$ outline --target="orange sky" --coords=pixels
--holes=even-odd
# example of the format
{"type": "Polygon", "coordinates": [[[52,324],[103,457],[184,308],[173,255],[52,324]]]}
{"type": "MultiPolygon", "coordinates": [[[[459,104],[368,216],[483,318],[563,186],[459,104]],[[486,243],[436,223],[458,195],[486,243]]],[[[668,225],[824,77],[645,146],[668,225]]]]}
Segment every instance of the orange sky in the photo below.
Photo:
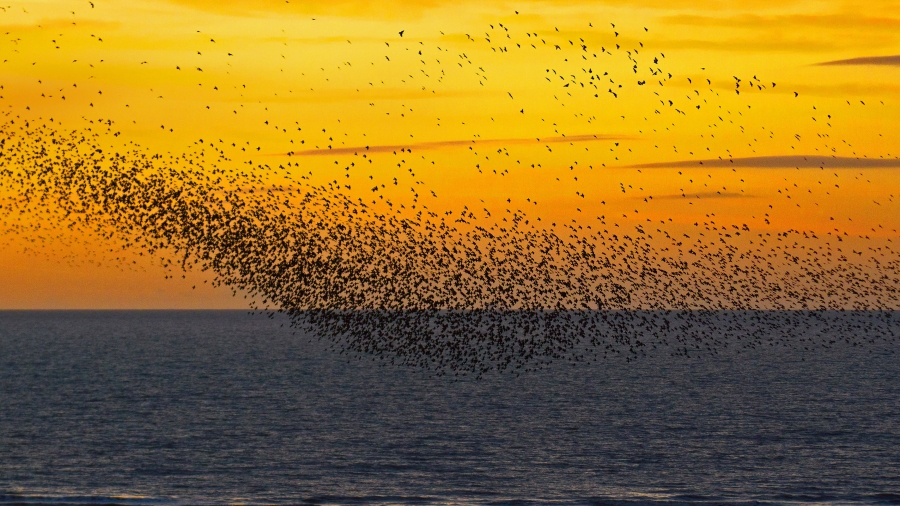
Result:
{"type": "MultiPolygon", "coordinates": [[[[754,230],[833,230],[896,240],[900,219],[900,58],[866,59],[900,54],[900,17],[895,2],[649,1],[446,2],[441,0],[335,1],[60,1],[13,3],[1,12],[0,108],[27,118],[59,121],[69,128],[98,127],[100,119],[111,120],[120,136],[106,140],[114,149],[134,142],[157,153],[197,151],[199,138],[225,151],[234,164],[291,164],[292,172],[318,184],[336,180],[349,194],[378,202],[410,203],[413,195],[430,210],[487,209],[496,217],[509,205],[547,221],[589,222],[600,215],[623,224],[664,220],[686,227],[711,215],[721,223],[749,224],[754,230]],[[721,168],[701,160],[768,158],[721,168]],[[804,165],[793,156],[843,157],[823,167],[818,157],[804,165]],[[853,163],[858,158],[882,160],[882,167],[853,163]]],[[[93,238],[73,237],[48,225],[42,235],[0,235],[0,308],[245,308],[245,301],[206,286],[202,272],[168,281],[154,260],[93,238]]]]}

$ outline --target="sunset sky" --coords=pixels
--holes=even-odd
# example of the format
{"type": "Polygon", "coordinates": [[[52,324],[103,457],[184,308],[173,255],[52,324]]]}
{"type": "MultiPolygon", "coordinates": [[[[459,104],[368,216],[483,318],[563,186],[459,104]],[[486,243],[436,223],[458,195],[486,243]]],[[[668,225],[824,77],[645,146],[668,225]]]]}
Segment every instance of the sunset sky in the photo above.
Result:
{"type": "MultiPolygon", "coordinates": [[[[466,208],[498,216],[511,206],[544,221],[591,223],[599,216],[621,224],[666,221],[674,228],[708,220],[771,231],[792,229],[869,236],[897,244],[900,215],[900,17],[896,1],[646,1],[449,2],[441,0],[233,1],[48,1],[14,2],[1,10],[0,110],[38,122],[52,118],[66,127],[118,133],[104,138],[112,150],[140,145],[140,149],[212,162],[222,151],[236,169],[245,163],[289,166],[291,174],[317,184],[332,182],[377,206],[409,204],[413,199],[437,213],[466,208]]],[[[245,308],[245,300],[207,286],[203,272],[167,280],[153,259],[96,238],[71,235],[48,224],[42,234],[0,234],[0,308],[245,308]]],[[[0,187],[2,199],[16,197],[0,187]]]]}

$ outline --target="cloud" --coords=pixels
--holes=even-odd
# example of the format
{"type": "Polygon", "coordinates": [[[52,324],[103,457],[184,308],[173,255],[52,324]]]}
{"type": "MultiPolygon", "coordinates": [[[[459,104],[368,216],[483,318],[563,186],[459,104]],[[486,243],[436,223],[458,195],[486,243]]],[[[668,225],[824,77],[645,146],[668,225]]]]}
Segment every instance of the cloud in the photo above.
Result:
{"type": "Polygon", "coordinates": [[[678,14],[663,17],[663,21],[673,25],[733,28],[755,31],[767,28],[776,29],[809,27],[819,29],[835,29],[846,30],[873,29],[894,30],[900,27],[900,18],[866,16],[843,13],[837,14],[800,14],[778,15],[760,15],[743,13],[729,16],[714,16],[690,14],[678,14]]]}
{"type": "Polygon", "coordinates": [[[331,0],[327,1],[309,0],[296,0],[292,3],[281,0],[257,0],[250,2],[243,0],[168,0],[173,3],[204,11],[236,16],[271,15],[312,15],[369,18],[418,18],[425,10],[438,7],[448,0],[390,0],[375,2],[363,0],[331,0]]]}
{"type": "Polygon", "coordinates": [[[91,19],[80,20],[75,25],[70,18],[45,18],[34,24],[0,24],[0,29],[11,34],[21,34],[25,32],[45,32],[49,30],[61,30],[59,29],[86,31],[106,29],[107,30],[116,29],[122,26],[122,22],[114,21],[91,20],[91,19]]]}
{"type": "Polygon", "coordinates": [[[651,198],[654,200],[665,200],[688,199],[733,199],[756,198],[756,196],[748,194],[736,192],[707,192],[691,193],[691,192],[676,194],[655,195],[651,198]]]}
{"type": "Polygon", "coordinates": [[[361,146],[330,149],[316,149],[293,152],[293,156],[326,156],[365,153],[377,153],[392,152],[402,150],[433,150],[451,147],[470,146],[496,146],[534,144],[555,144],[569,142],[586,142],[624,140],[634,139],[634,137],[596,134],[537,138],[495,139],[467,140],[453,140],[390,145],[361,146]]]}
{"type": "Polygon", "coordinates": [[[802,94],[808,94],[820,96],[839,97],[845,100],[849,97],[869,96],[873,99],[877,98],[881,99],[886,95],[891,95],[900,93],[900,84],[885,82],[843,82],[845,83],[827,84],[795,84],[787,85],[785,82],[784,89],[780,92],[790,94],[794,91],[798,91],[802,94]]]}
{"type": "Polygon", "coordinates": [[[881,56],[861,57],[817,63],[818,66],[860,66],[864,65],[887,66],[900,66],[900,55],[891,55],[887,56],[881,56]]]}
{"type": "MultiPolygon", "coordinates": [[[[810,37],[804,33],[773,34],[764,40],[760,40],[759,34],[723,39],[675,38],[659,38],[657,44],[668,49],[695,49],[707,51],[739,52],[746,53],[774,52],[778,53],[795,52],[823,53],[846,49],[846,44],[827,37],[810,37]]],[[[876,47],[876,43],[866,39],[854,41],[856,48],[869,48],[876,47]]]]}
{"type": "Polygon", "coordinates": [[[482,90],[431,90],[389,88],[385,89],[365,88],[354,90],[343,88],[336,89],[317,89],[313,91],[306,91],[300,90],[295,93],[286,94],[282,93],[277,96],[271,96],[260,93],[248,94],[244,97],[232,97],[227,100],[234,103],[244,103],[248,100],[269,103],[311,103],[318,104],[342,102],[368,102],[376,100],[433,100],[487,96],[490,92],[482,90]]]}
{"type": "Polygon", "coordinates": [[[711,49],[753,52],[765,51],[782,52],[837,52],[855,48],[859,51],[878,51],[891,46],[891,41],[900,29],[900,17],[863,15],[845,12],[828,14],[808,13],[763,15],[744,13],[716,15],[700,15],[692,13],[676,14],[661,17],[662,22],[674,28],[687,37],[684,41],[675,40],[671,41],[658,40],[657,43],[669,48],[704,49],[701,44],[704,39],[710,39],[711,49]],[[684,32],[682,28],[693,28],[691,32],[684,32]],[[700,40],[691,39],[699,35],[700,40]]]}
{"type": "Polygon", "coordinates": [[[846,169],[867,168],[900,168],[900,159],[884,159],[812,156],[796,155],[798,156],[767,156],[724,159],[699,160],[689,160],[632,165],[625,168],[766,168],[796,168],[800,169],[821,168],[846,169]]]}
{"type": "MultiPolygon", "coordinates": [[[[556,11],[564,16],[576,16],[581,20],[585,16],[596,16],[599,8],[636,10],[633,0],[520,0],[516,2],[485,2],[481,0],[309,0],[256,0],[252,1],[240,0],[157,0],[208,12],[237,16],[292,15],[333,16],[364,19],[418,19],[431,10],[451,8],[458,12],[478,9],[489,13],[493,20],[504,11],[511,17],[515,11],[519,11],[518,20],[528,19],[529,14],[536,16],[530,20],[538,19],[549,11],[556,11]]],[[[642,11],[668,13],[676,9],[692,11],[730,12],[734,10],[733,3],[720,0],[642,0],[638,9],[642,11]]],[[[753,11],[783,7],[783,0],[745,0],[740,7],[753,11]]],[[[835,18],[847,19],[849,17],[834,15],[835,18]]]]}

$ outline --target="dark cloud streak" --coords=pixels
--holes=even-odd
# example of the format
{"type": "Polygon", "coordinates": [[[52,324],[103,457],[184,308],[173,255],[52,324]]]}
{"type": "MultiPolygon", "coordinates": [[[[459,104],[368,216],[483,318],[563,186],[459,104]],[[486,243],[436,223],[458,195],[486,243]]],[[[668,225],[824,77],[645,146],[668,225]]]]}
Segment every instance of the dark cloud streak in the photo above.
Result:
{"type": "Polygon", "coordinates": [[[683,199],[687,200],[702,199],[734,199],[757,198],[755,195],[735,192],[720,192],[690,192],[674,194],[656,195],[653,196],[653,200],[678,200],[683,199]]]}
{"type": "Polygon", "coordinates": [[[794,155],[796,156],[769,156],[723,159],[699,160],[687,160],[631,165],[623,168],[763,168],[796,168],[800,169],[821,168],[845,169],[866,168],[900,168],[900,159],[882,159],[794,155]]]}
{"type": "Polygon", "coordinates": [[[861,57],[817,63],[816,66],[896,66],[900,66],[900,55],[891,55],[887,56],[879,56],[861,57]]]}
{"type": "Polygon", "coordinates": [[[316,149],[293,152],[293,156],[323,156],[365,153],[381,153],[405,150],[433,150],[464,146],[494,146],[539,144],[543,143],[550,144],[557,144],[567,142],[585,142],[630,140],[634,137],[624,136],[593,134],[586,135],[562,136],[535,138],[453,140],[390,145],[374,145],[327,149],[316,149]]]}

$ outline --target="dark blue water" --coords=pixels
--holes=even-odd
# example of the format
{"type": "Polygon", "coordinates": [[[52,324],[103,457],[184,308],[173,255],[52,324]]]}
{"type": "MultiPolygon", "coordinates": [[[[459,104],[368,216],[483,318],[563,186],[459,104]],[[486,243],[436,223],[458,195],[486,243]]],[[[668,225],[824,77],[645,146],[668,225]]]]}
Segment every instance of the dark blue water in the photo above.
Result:
{"type": "Polygon", "coordinates": [[[658,354],[629,363],[612,359],[594,365],[556,366],[524,376],[490,375],[479,381],[429,377],[429,373],[346,359],[282,328],[280,322],[236,312],[0,312],[0,502],[117,503],[563,503],[567,504],[792,503],[900,503],[900,346],[888,342],[863,346],[841,345],[809,351],[776,346],[687,358],[658,354]]]}

